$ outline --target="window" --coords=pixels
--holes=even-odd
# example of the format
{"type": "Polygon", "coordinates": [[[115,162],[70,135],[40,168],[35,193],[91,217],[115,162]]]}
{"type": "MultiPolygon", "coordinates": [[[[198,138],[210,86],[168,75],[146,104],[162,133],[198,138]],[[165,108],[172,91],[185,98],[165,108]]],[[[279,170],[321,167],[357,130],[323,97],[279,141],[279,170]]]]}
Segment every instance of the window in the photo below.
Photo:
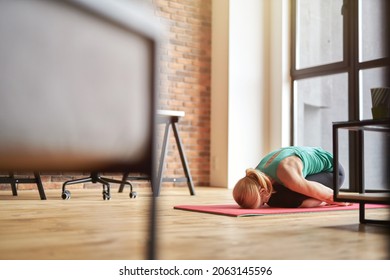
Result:
{"type": "MultiPolygon", "coordinates": [[[[332,151],[332,123],[338,121],[371,119],[371,97],[370,88],[384,86],[390,87],[390,57],[389,47],[390,30],[389,25],[390,1],[386,0],[292,0],[292,65],[291,74],[293,85],[292,91],[293,109],[292,139],[294,145],[320,146],[327,150],[332,151]]],[[[374,135],[365,141],[366,160],[371,162],[373,167],[365,170],[369,173],[365,177],[366,185],[382,185],[387,180],[384,176],[385,172],[376,169],[386,158],[377,146],[384,145],[384,136],[374,135]]],[[[349,170],[354,170],[356,146],[360,140],[357,134],[353,132],[349,133],[340,137],[340,149],[344,152],[340,156],[340,160],[347,173],[347,185],[354,187],[354,182],[357,174],[350,174],[349,170]]],[[[370,162],[365,165],[370,167],[370,162]]]]}

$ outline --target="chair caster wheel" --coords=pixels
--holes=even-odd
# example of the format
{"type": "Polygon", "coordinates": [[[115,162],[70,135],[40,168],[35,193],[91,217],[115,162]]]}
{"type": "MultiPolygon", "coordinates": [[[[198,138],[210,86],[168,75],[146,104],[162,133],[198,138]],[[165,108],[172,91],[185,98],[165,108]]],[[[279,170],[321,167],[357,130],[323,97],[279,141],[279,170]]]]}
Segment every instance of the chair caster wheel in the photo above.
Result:
{"type": "Polygon", "coordinates": [[[111,198],[110,194],[106,192],[103,192],[103,200],[110,200],[111,198]]]}
{"type": "Polygon", "coordinates": [[[129,198],[136,198],[137,196],[137,192],[130,192],[129,196],[131,197],[129,198]]]}
{"type": "Polygon", "coordinates": [[[65,200],[69,200],[71,198],[71,194],[69,190],[65,190],[62,194],[62,199],[65,200]]]}

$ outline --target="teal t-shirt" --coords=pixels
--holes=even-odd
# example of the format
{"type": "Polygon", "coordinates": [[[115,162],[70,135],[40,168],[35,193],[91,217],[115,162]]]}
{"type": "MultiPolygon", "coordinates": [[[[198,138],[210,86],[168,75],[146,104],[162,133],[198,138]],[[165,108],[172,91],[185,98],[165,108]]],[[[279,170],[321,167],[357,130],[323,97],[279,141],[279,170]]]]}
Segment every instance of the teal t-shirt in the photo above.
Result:
{"type": "Polygon", "coordinates": [[[303,164],[303,168],[302,172],[304,177],[314,174],[322,172],[333,172],[333,158],[332,154],[318,147],[312,147],[292,146],[290,147],[285,147],[275,151],[269,154],[263,158],[256,168],[266,174],[279,183],[281,183],[279,179],[276,174],[277,168],[280,162],[284,159],[290,156],[296,156],[301,159],[303,164]]]}

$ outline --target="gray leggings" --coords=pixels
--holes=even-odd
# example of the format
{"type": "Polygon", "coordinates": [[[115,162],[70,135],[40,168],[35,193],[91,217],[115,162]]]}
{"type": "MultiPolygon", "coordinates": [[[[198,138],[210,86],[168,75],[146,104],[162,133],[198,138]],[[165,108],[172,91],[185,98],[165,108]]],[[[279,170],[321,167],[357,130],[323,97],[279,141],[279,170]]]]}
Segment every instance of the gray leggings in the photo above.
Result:
{"type": "MultiPolygon", "coordinates": [[[[272,186],[274,187],[274,192],[271,196],[267,204],[272,207],[296,208],[300,206],[304,200],[305,200],[311,197],[292,191],[280,184],[276,183],[272,186]]],[[[333,172],[320,172],[322,173],[313,174],[306,177],[307,180],[312,181],[318,182],[324,185],[333,190],[333,172]]],[[[345,178],[345,174],[343,166],[339,163],[339,186],[341,186],[345,178]]]]}
{"type": "MultiPolygon", "coordinates": [[[[323,173],[319,173],[307,176],[306,179],[310,181],[313,181],[318,182],[324,185],[333,190],[333,172],[321,172],[323,173]]],[[[339,185],[340,187],[343,183],[345,179],[345,174],[343,166],[340,163],[339,165],[339,185]]]]}

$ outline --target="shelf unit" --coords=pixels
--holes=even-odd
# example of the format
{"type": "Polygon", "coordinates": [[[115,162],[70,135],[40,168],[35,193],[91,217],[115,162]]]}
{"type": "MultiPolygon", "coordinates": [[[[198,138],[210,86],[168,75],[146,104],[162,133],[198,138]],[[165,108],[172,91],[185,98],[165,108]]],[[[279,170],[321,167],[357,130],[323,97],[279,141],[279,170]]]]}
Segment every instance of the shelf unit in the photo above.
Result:
{"type": "MultiPolygon", "coordinates": [[[[365,204],[379,204],[390,205],[390,189],[366,189],[364,183],[364,135],[367,131],[382,133],[390,133],[390,119],[375,119],[371,120],[352,121],[340,122],[333,122],[333,137],[334,171],[334,201],[341,201],[359,203],[359,217],[360,223],[370,223],[390,225],[390,220],[378,220],[366,219],[365,214],[365,204]],[[345,129],[349,131],[357,131],[360,140],[358,146],[360,156],[359,156],[357,164],[357,174],[359,174],[357,181],[358,189],[353,191],[340,191],[339,180],[339,165],[338,167],[339,159],[339,132],[341,129],[345,129]]],[[[383,155],[389,159],[385,164],[390,166],[390,158],[389,154],[390,148],[390,143],[388,143],[389,150],[383,155]]]]}

